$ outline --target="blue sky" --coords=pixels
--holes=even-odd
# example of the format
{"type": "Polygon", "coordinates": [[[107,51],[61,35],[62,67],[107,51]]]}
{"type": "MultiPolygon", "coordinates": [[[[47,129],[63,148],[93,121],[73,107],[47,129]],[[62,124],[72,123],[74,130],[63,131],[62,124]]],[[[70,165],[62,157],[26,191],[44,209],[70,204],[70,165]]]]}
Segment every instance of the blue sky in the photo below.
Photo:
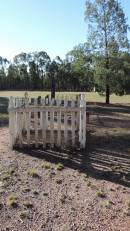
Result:
{"type": "MultiPolygon", "coordinates": [[[[64,58],[65,54],[70,50],[76,45],[86,41],[87,31],[86,24],[84,20],[85,0],[0,0],[0,56],[6,57],[10,59],[15,55],[21,52],[37,51],[44,50],[53,58],[58,55],[64,58]]],[[[128,19],[130,25],[130,18],[129,14],[130,10],[130,1],[126,0],[121,0],[122,5],[128,19]]],[[[130,39],[130,32],[129,37],[130,39]]]]}

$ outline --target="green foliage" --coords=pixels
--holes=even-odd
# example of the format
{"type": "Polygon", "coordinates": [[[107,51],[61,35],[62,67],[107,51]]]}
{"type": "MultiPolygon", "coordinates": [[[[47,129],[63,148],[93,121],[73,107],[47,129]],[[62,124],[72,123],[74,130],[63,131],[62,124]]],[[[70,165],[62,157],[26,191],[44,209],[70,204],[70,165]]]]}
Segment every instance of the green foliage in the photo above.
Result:
{"type": "Polygon", "coordinates": [[[75,88],[77,85],[77,89],[79,85],[81,90],[89,91],[93,89],[94,85],[93,71],[92,62],[92,56],[90,53],[86,43],[84,44],[79,44],[78,46],[74,47],[74,49],[67,54],[67,58],[69,61],[71,65],[71,70],[73,74],[72,75],[76,77],[73,80],[74,84],[75,82],[75,88]]]}
{"type": "Polygon", "coordinates": [[[50,169],[51,167],[52,166],[48,163],[44,163],[43,165],[42,163],[42,168],[46,169],[50,169]]]}
{"type": "Polygon", "coordinates": [[[64,169],[64,165],[62,163],[58,163],[56,167],[57,170],[62,171],[64,169]]]}
{"type": "Polygon", "coordinates": [[[37,169],[33,168],[28,171],[28,175],[34,178],[39,178],[39,175],[37,169]]]}
{"type": "Polygon", "coordinates": [[[102,198],[106,197],[105,193],[102,191],[97,191],[96,194],[97,196],[102,198]]]}
{"type": "MultiPolygon", "coordinates": [[[[88,25],[88,42],[90,47],[92,51],[96,55],[95,68],[95,78],[98,91],[102,91],[106,90],[106,102],[109,103],[109,98],[111,86],[112,82],[116,82],[115,80],[118,76],[118,83],[123,76],[123,72],[120,68],[115,58],[119,58],[119,53],[122,48],[128,48],[129,46],[127,35],[127,33],[129,26],[127,25],[125,15],[120,3],[116,0],[96,0],[92,1],[88,0],[86,2],[86,18],[88,25]],[[116,71],[113,67],[113,63],[116,64],[116,71]]],[[[120,85],[116,85],[117,89],[118,89],[117,93],[122,94],[123,92],[120,85]]],[[[111,91],[115,90],[115,87],[111,90],[111,91]]]]}

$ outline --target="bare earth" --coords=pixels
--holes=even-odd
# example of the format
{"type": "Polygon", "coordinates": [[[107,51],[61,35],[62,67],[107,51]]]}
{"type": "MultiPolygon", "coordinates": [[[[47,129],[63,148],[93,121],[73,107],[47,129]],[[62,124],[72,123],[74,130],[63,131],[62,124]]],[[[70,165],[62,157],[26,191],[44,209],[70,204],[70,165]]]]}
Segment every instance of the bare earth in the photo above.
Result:
{"type": "Polygon", "coordinates": [[[14,151],[9,151],[8,140],[8,127],[0,127],[0,231],[27,231],[88,231],[92,230],[97,231],[130,231],[130,106],[112,106],[106,107],[102,105],[91,105],[88,106],[90,113],[90,120],[87,126],[87,147],[85,151],[75,150],[69,152],[65,151],[20,150],[14,151]],[[8,202],[10,195],[17,196],[17,206],[13,207],[8,202]],[[60,171],[57,168],[59,162],[63,164],[65,168],[60,171]],[[37,173],[35,177],[29,174],[33,168],[37,173]],[[49,165],[42,166],[47,163],[49,165]]]}

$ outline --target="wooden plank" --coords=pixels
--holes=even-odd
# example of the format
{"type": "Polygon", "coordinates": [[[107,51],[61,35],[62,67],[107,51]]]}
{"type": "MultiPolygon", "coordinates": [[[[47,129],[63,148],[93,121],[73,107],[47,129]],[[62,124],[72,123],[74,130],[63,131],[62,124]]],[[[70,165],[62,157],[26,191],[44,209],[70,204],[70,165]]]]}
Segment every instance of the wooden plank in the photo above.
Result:
{"type": "Polygon", "coordinates": [[[83,142],[82,143],[84,149],[86,145],[86,109],[83,114],[83,142]]]}
{"type": "MultiPolygon", "coordinates": [[[[39,109],[38,107],[38,111],[34,109],[34,122],[35,136],[35,147],[38,148],[38,113],[39,109]]],[[[34,100],[34,105],[37,106],[37,99],[34,100]]]]}
{"type": "Polygon", "coordinates": [[[9,112],[9,143],[10,149],[13,149],[14,143],[14,137],[15,133],[14,129],[15,127],[14,126],[14,122],[15,112],[9,112]]]}
{"type": "Polygon", "coordinates": [[[38,148],[38,112],[36,111],[34,111],[34,122],[35,136],[35,147],[38,148]]]}
{"type": "Polygon", "coordinates": [[[54,112],[51,111],[50,114],[50,144],[53,149],[54,146],[54,112]]]}
{"type": "MultiPolygon", "coordinates": [[[[47,106],[45,106],[45,110],[43,107],[43,111],[48,111],[46,110],[51,111],[55,112],[53,111],[57,112],[59,109],[62,113],[63,112],[67,111],[69,113],[70,111],[70,113],[74,111],[76,112],[79,111],[84,111],[84,108],[80,108],[74,107],[75,108],[67,107],[68,108],[61,107],[51,106],[53,107],[47,106]]],[[[10,109],[8,110],[10,111],[24,112],[23,111],[29,112],[31,109],[33,111],[34,110],[38,112],[39,111],[39,107],[34,107],[30,106],[29,108],[20,108],[14,109],[16,108],[10,109]]]]}
{"type": "Polygon", "coordinates": [[[72,126],[72,145],[74,148],[75,144],[75,112],[72,112],[72,122],[71,120],[72,126]]]}
{"type": "Polygon", "coordinates": [[[44,111],[42,111],[42,136],[43,148],[47,147],[46,146],[46,112],[44,111]]]}
{"type": "MultiPolygon", "coordinates": [[[[68,131],[68,122],[67,113],[65,110],[64,115],[64,141],[65,145],[67,145],[68,131]]],[[[64,107],[67,108],[68,104],[68,101],[65,97],[64,103],[64,107]]]]}
{"type": "Polygon", "coordinates": [[[79,133],[79,138],[80,146],[81,148],[85,148],[86,142],[86,104],[85,97],[82,93],[81,96],[80,105],[80,109],[84,109],[80,111],[80,118],[79,133]]]}
{"type": "Polygon", "coordinates": [[[67,145],[68,137],[68,124],[67,113],[64,113],[64,141],[65,145],[67,145]]]}
{"type": "Polygon", "coordinates": [[[26,115],[27,116],[23,118],[26,118],[26,123],[27,137],[27,144],[29,148],[30,145],[30,131],[31,119],[31,115],[30,117],[31,112],[27,112],[26,115]]]}
{"type": "Polygon", "coordinates": [[[19,113],[18,114],[18,124],[19,132],[18,130],[19,136],[19,145],[21,149],[23,145],[22,129],[22,123],[23,125],[22,121],[23,117],[21,112],[19,113]]]}
{"type": "Polygon", "coordinates": [[[61,113],[59,110],[57,113],[57,128],[58,132],[57,137],[57,144],[59,148],[61,145],[61,113]]]}

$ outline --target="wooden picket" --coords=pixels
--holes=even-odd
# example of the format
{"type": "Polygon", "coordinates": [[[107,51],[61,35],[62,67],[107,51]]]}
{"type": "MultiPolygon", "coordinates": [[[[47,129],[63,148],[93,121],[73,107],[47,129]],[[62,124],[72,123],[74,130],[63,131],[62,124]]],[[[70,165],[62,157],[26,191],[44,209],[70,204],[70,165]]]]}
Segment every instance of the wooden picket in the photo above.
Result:
{"type": "Polygon", "coordinates": [[[17,146],[21,147],[26,145],[29,147],[33,144],[36,148],[41,147],[45,148],[49,145],[52,149],[55,146],[62,147],[66,146],[70,146],[74,147],[79,146],[82,148],[85,148],[86,142],[86,104],[83,93],[79,99],[75,99],[71,100],[65,96],[64,100],[43,98],[39,99],[32,99],[28,98],[27,93],[24,98],[16,98],[10,97],[9,108],[9,120],[10,142],[10,148],[17,146]]]}

